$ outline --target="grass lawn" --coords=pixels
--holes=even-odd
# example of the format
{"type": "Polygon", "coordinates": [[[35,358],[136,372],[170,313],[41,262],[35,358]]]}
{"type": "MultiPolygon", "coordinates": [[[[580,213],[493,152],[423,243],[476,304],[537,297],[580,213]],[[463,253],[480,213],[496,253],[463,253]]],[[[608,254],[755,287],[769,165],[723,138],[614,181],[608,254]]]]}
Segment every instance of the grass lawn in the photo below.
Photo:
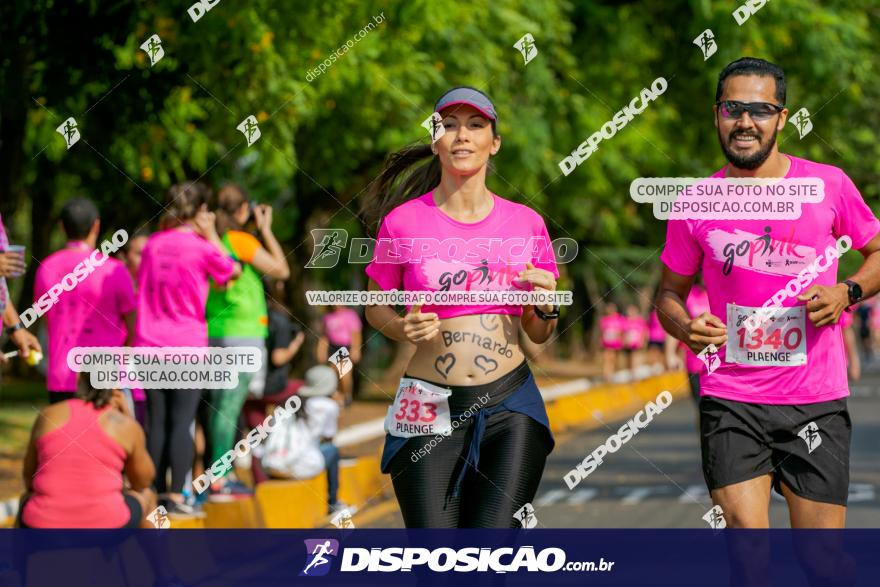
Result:
{"type": "Polygon", "coordinates": [[[21,478],[22,461],[36,413],[37,409],[46,403],[46,395],[45,384],[41,381],[33,381],[4,378],[0,387],[0,501],[20,494],[23,489],[21,478]]]}

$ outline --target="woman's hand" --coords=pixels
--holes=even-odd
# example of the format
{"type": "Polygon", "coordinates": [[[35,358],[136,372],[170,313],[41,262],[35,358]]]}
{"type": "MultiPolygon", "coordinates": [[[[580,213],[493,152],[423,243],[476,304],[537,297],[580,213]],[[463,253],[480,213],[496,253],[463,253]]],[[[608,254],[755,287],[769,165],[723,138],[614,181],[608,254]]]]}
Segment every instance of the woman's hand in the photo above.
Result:
{"type": "Polygon", "coordinates": [[[421,304],[415,304],[404,318],[404,334],[409,342],[416,343],[428,341],[437,336],[440,328],[440,321],[437,313],[421,313],[421,304]]]}
{"type": "Polygon", "coordinates": [[[192,222],[194,228],[196,233],[208,240],[213,241],[219,241],[220,239],[216,229],[216,218],[215,213],[208,211],[205,207],[197,212],[192,222]]]}
{"type": "Polygon", "coordinates": [[[25,264],[23,256],[17,252],[0,252],[0,277],[16,277],[22,275],[25,271],[25,264]]]}
{"type": "MultiPolygon", "coordinates": [[[[536,268],[531,262],[527,262],[527,268],[519,273],[517,280],[525,282],[532,285],[533,290],[540,290],[555,291],[556,285],[556,280],[553,274],[547,270],[536,268]]],[[[549,313],[553,311],[554,307],[552,304],[539,306],[542,312],[549,313]]]]}
{"type": "Polygon", "coordinates": [[[256,226],[260,232],[271,231],[273,215],[272,207],[266,204],[261,204],[254,207],[253,214],[256,226]]]}

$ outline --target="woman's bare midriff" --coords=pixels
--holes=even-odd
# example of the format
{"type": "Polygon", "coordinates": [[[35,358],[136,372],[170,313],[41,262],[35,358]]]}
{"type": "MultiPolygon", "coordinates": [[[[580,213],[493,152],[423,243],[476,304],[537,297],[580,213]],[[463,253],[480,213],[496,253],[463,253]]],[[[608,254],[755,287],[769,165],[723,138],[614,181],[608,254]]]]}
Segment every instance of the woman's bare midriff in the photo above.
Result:
{"type": "Polygon", "coordinates": [[[481,314],[442,319],[439,334],[430,341],[419,343],[415,354],[411,360],[406,371],[410,376],[446,385],[465,386],[478,385],[491,382],[510,372],[525,359],[518,342],[519,316],[503,314],[481,314]]]}

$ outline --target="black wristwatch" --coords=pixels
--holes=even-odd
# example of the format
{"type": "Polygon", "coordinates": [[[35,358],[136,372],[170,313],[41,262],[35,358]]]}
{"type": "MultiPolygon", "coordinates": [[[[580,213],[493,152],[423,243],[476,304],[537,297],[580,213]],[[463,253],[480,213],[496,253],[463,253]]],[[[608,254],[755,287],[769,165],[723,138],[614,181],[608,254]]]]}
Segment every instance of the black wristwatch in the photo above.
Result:
{"type": "Polygon", "coordinates": [[[844,282],[848,287],[848,294],[850,306],[857,303],[862,300],[863,293],[861,286],[857,283],[851,280],[845,280],[844,282]]]}
{"type": "Polygon", "coordinates": [[[546,321],[558,318],[559,314],[560,306],[558,305],[554,305],[552,311],[548,313],[545,313],[539,309],[537,305],[533,308],[536,315],[541,319],[546,321]]]}
{"type": "Polygon", "coordinates": [[[6,331],[7,335],[11,335],[15,332],[19,330],[24,329],[25,327],[21,321],[20,321],[15,324],[6,328],[6,331]]]}

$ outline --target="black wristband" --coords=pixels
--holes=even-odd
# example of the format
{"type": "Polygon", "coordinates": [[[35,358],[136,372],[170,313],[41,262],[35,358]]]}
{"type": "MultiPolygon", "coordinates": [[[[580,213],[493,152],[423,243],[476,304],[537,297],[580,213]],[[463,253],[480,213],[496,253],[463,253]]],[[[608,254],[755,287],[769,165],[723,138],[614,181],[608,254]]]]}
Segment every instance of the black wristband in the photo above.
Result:
{"type": "Polygon", "coordinates": [[[558,318],[559,314],[560,307],[557,305],[555,305],[550,313],[545,313],[538,308],[538,306],[534,306],[533,309],[536,315],[542,320],[547,321],[558,318]]]}
{"type": "Polygon", "coordinates": [[[6,329],[6,334],[11,335],[15,332],[21,329],[24,329],[25,327],[21,321],[20,321],[15,324],[16,325],[8,326],[6,329]]]}

